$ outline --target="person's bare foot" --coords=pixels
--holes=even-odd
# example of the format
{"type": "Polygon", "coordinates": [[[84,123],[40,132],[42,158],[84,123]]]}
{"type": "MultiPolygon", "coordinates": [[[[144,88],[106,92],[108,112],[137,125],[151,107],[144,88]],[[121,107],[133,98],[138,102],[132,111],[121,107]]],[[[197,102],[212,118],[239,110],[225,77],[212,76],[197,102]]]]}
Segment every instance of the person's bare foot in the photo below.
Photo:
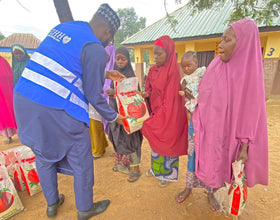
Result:
{"type": "Polygon", "coordinates": [[[191,194],[192,190],[193,189],[187,188],[185,188],[184,191],[183,191],[176,195],[175,199],[177,203],[183,203],[186,199],[191,194]]]}
{"type": "Polygon", "coordinates": [[[140,171],[139,173],[131,172],[128,179],[126,180],[129,182],[136,182],[139,178],[141,175],[140,171]]]}
{"type": "Polygon", "coordinates": [[[126,180],[129,182],[134,182],[138,180],[141,175],[140,169],[138,164],[137,166],[134,166],[132,171],[129,176],[130,177],[126,180]]]}
{"type": "Polygon", "coordinates": [[[159,182],[159,186],[162,187],[166,187],[167,186],[169,182],[166,180],[160,180],[159,182]]]}
{"type": "Polygon", "coordinates": [[[213,193],[208,193],[208,194],[207,196],[210,207],[210,209],[214,212],[218,212],[220,209],[220,205],[216,199],[213,193]]]}
{"type": "Polygon", "coordinates": [[[147,177],[152,177],[153,175],[151,168],[150,170],[146,171],[146,173],[145,173],[147,177]]]}

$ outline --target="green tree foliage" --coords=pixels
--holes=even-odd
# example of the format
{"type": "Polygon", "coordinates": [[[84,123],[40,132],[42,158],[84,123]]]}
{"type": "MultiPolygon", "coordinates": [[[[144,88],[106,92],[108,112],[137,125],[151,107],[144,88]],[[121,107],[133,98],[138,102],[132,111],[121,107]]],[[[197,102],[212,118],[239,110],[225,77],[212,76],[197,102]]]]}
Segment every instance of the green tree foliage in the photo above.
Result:
{"type": "MultiPolygon", "coordinates": [[[[117,13],[120,19],[121,25],[114,38],[114,44],[116,48],[120,47],[121,46],[121,42],[123,41],[137,32],[141,30],[146,27],[146,18],[142,17],[138,17],[133,7],[129,8],[117,9],[117,13]]],[[[131,61],[134,61],[134,55],[131,51],[130,56],[131,54],[131,61]]]]}
{"type": "MultiPolygon", "coordinates": [[[[229,19],[229,23],[239,20],[243,18],[249,18],[255,20],[259,24],[271,25],[274,17],[279,17],[280,9],[280,0],[206,0],[189,0],[187,6],[193,9],[193,13],[195,13],[207,9],[215,8],[219,8],[223,5],[228,3],[230,1],[234,3],[234,9],[229,19]]],[[[174,0],[178,3],[182,2],[179,0],[174,0]]]]}

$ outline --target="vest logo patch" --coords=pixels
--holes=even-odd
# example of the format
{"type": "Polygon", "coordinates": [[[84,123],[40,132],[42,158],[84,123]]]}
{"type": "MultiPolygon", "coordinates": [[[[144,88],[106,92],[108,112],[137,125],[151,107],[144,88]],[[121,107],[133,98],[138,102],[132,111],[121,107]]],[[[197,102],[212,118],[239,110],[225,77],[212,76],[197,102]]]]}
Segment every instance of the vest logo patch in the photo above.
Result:
{"type": "Polygon", "coordinates": [[[54,29],[53,29],[49,32],[48,37],[50,37],[56,41],[59,42],[63,41],[61,42],[64,44],[66,44],[70,42],[71,41],[71,37],[68,36],[64,33],[58,30],[54,29]]]}
{"type": "Polygon", "coordinates": [[[69,43],[71,41],[71,37],[66,36],[62,39],[62,43],[65,44],[69,43]]]}

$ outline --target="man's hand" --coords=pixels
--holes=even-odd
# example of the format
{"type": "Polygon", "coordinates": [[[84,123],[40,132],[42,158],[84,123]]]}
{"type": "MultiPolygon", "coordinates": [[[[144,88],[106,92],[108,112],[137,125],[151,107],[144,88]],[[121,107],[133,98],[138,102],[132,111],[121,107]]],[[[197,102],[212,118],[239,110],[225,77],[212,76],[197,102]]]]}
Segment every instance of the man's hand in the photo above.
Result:
{"type": "Polygon", "coordinates": [[[143,92],[136,90],[134,90],[135,93],[141,95],[144,99],[149,97],[149,94],[147,92],[143,92]]]}
{"type": "Polygon", "coordinates": [[[122,74],[116,70],[112,70],[110,71],[106,71],[106,78],[110,79],[111,80],[115,81],[127,78],[122,74]]]}
{"type": "Polygon", "coordinates": [[[110,98],[114,98],[115,97],[115,93],[114,89],[109,89],[105,91],[108,97],[110,98]]]}
{"type": "Polygon", "coordinates": [[[123,125],[122,119],[123,120],[129,118],[128,116],[123,116],[119,114],[116,120],[116,122],[122,125],[123,125]]]}
{"type": "Polygon", "coordinates": [[[240,151],[238,156],[237,161],[242,160],[243,165],[248,159],[248,156],[247,151],[248,143],[243,143],[242,141],[242,147],[240,151]]]}

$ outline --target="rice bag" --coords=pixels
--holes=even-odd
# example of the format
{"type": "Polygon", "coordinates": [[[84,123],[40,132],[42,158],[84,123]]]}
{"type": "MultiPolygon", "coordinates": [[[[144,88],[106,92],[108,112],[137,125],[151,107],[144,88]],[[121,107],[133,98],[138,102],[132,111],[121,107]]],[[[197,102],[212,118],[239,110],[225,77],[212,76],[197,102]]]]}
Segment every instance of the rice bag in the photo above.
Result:
{"type": "Polygon", "coordinates": [[[20,151],[20,168],[21,174],[23,178],[25,185],[29,195],[32,196],[37,193],[40,192],[41,192],[41,186],[39,180],[38,174],[36,169],[35,156],[33,152],[30,148],[26,147],[20,151]]]}
{"type": "Polygon", "coordinates": [[[119,113],[123,116],[129,116],[129,118],[123,120],[123,125],[127,133],[130,134],[141,129],[144,121],[149,117],[149,115],[145,101],[141,95],[135,93],[134,91],[139,89],[138,88],[138,78],[136,77],[130,77],[132,78],[128,78],[121,81],[115,81],[115,88],[116,100],[118,108],[119,113]]]}
{"type": "Polygon", "coordinates": [[[7,219],[16,214],[24,209],[24,208],[15,188],[12,181],[9,176],[6,168],[4,164],[5,162],[3,155],[0,155],[0,220],[2,220],[7,219]]]}
{"type": "Polygon", "coordinates": [[[7,168],[8,174],[13,182],[14,184],[14,185],[18,191],[24,191],[26,188],[23,179],[21,175],[19,164],[19,154],[18,150],[21,148],[17,147],[16,148],[12,148],[8,150],[0,152],[4,157],[5,159],[5,165],[7,168]]]}
{"type": "Polygon", "coordinates": [[[231,184],[228,192],[229,198],[229,213],[236,216],[240,215],[245,206],[247,198],[247,182],[246,177],[244,171],[244,165],[241,160],[239,161],[235,161],[232,165],[233,172],[234,176],[234,180],[231,184]]]}

